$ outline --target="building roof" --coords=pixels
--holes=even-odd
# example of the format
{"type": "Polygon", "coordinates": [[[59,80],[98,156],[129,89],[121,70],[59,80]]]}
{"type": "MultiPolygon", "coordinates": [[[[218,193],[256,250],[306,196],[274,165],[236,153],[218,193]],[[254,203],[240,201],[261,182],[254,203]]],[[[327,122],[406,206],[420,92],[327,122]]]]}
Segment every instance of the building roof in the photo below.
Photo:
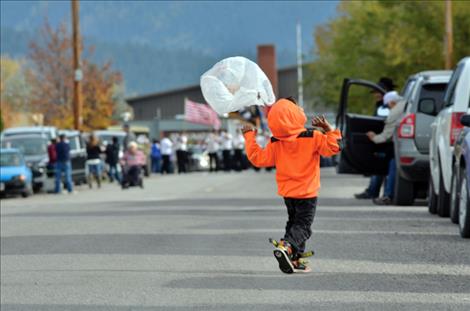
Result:
{"type": "MultiPolygon", "coordinates": [[[[191,85],[164,91],[146,94],[128,98],[126,98],[126,102],[130,104],[133,102],[151,98],[163,96],[188,91],[200,88],[200,84],[193,84],[195,85],[191,85]]],[[[286,67],[279,69],[278,68],[278,73],[293,70],[297,68],[297,65],[294,65],[286,67]]],[[[308,65],[309,64],[304,64],[304,66],[308,65]]]]}

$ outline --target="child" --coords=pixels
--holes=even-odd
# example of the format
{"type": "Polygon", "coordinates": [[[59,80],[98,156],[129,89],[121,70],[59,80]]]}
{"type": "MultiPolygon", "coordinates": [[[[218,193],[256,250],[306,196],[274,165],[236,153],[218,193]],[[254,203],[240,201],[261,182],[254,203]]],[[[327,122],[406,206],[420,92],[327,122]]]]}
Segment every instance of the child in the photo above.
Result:
{"type": "Polygon", "coordinates": [[[290,273],[297,271],[309,272],[309,268],[299,261],[299,255],[305,251],[305,243],[311,236],[311,229],[316,207],[318,190],[320,186],[320,156],[331,156],[340,152],[341,134],[339,130],[333,130],[324,117],[314,117],[311,124],[323,130],[307,130],[304,126],[307,120],[302,108],[300,108],[292,98],[278,100],[272,107],[268,115],[268,124],[273,136],[264,149],[256,143],[256,133],[252,125],[245,125],[242,130],[245,138],[246,153],[251,163],[257,167],[276,167],[276,177],[278,188],[278,194],[284,198],[288,214],[285,235],[278,248],[276,257],[283,272],[290,273]]]}

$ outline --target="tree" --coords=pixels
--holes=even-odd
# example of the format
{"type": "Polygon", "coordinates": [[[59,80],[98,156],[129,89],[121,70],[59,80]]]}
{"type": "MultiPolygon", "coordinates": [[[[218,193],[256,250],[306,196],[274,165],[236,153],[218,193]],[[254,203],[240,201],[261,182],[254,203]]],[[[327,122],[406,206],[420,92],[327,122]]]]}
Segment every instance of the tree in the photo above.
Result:
{"type": "Polygon", "coordinates": [[[30,89],[26,79],[26,70],[24,61],[12,59],[6,56],[1,56],[0,100],[2,127],[6,127],[5,128],[17,125],[27,119],[30,95],[30,89]]]}
{"type": "MultiPolygon", "coordinates": [[[[317,27],[315,33],[316,51],[316,59],[310,68],[307,87],[318,96],[317,104],[336,105],[341,87],[342,80],[347,77],[361,78],[376,81],[383,76],[391,76],[401,87],[410,74],[425,70],[442,69],[444,65],[443,49],[444,27],[444,1],[342,1],[338,7],[339,17],[322,26],[317,27]]],[[[470,53],[470,6],[462,1],[453,1],[454,31],[454,60],[457,61],[470,53]]],[[[369,113],[372,108],[369,100],[353,101],[353,108],[358,112],[369,113]]],[[[365,98],[362,94],[357,98],[365,98]]]]}
{"type": "MultiPolygon", "coordinates": [[[[73,93],[73,65],[71,36],[64,23],[60,25],[57,29],[53,29],[46,21],[39,34],[38,39],[30,43],[30,57],[34,66],[30,79],[33,91],[32,102],[33,111],[44,114],[45,123],[64,128],[71,128],[73,124],[73,111],[72,107],[73,93]]],[[[83,130],[88,130],[107,127],[111,125],[114,106],[113,92],[115,84],[120,84],[122,80],[120,73],[112,70],[110,62],[103,65],[94,64],[89,59],[93,52],[90,48],[82,59],[83,78],[82,82],[83,98],[83,130]]]]}

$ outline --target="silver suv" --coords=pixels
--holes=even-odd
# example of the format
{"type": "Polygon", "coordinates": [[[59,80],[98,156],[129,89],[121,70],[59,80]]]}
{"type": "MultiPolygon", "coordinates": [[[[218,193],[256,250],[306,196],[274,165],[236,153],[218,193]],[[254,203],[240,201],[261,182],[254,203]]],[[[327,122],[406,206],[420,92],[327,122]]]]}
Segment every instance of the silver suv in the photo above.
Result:
{"type": "Polygon", "coordinates": [[[412,205],[416,197],[425,198],[428,186],[429,172],[429,142],[431,138],[431,124],[440,110],[446,87],[450,79],[452,71],[426,71],[415,74],[409,78],[405,87],[406,90],[405,95],[406,104],[403,117],[394,134],[394,149],[397,166],[397,172],[395,183],[394,203],[398,205],[412,205]]]}

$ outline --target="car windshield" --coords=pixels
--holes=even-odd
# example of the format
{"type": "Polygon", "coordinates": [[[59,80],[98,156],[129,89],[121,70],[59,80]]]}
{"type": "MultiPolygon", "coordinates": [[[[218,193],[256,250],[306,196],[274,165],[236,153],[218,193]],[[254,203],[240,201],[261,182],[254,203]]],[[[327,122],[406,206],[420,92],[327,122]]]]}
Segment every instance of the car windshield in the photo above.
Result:
{"type": "Polygon", "coordinates": [[[118,138],[118,142],[121,147],[123,146],[124,136],[122,135],[118,135],[102,134],[98,134],[97,136],[99,139],[100,143],[105,145],[113,143],[112,142],[112,137],[116,136],[118,138]]]}
{"type": "Polygon", "coordinates": [[[47,153],[47,139],[42,137],[6,137],[3,142],[3,146],[9,148],[15,148],[20,150],[22,154],[26,156],[35,155],[41,155],[47,153]]]}
{"type": "Polygon", "coordinates": [[[0,167],[19,166],[23,164],[22,161],[21,157],[18,153],[12,152],[4,152],[6,153],[2,153],[0,157],[0,167]]]}

